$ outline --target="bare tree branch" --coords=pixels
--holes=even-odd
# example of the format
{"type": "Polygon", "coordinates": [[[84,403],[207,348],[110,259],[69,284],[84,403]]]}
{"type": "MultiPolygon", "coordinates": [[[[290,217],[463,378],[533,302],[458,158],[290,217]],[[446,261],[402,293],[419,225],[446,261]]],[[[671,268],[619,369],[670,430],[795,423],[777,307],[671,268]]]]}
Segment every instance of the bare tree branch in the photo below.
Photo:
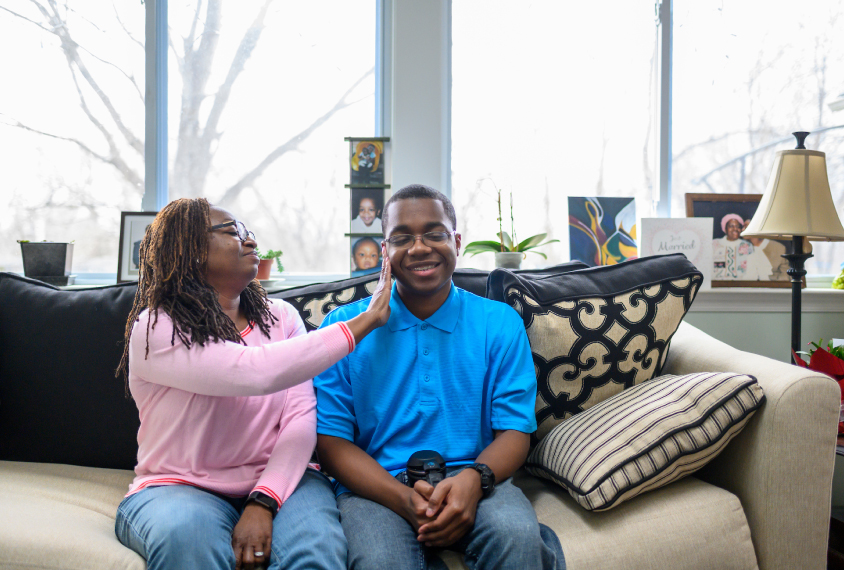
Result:
{"type": "MultiPolygon", "coordinates": [[[[88,49],[72,40],[70,40],[75,47],[85,52],[102,63],[112,67],[126,77],[134,87],[143,102],[143,94],[135,79],[114,63],[108,61],[96,55],[88,49]]],[[[66,29],[66,25],[63,21],[62,25],[50,29],[33,20],[0,5],[0,10],[4,10],[9,13],[36,26],[47,33],[57,36],[61,39],[62,37],[58,30],[61,29],[66,29]]],[[[100,31],[100,29],[88,20],[84,19],[100,31]]],[[[49,14],[44,15],[49,19],[49,14]]]]}
{"type": "Polygon", "coordinates": [[[267,0],[264,4],[250,27],[244,34],[234,56],[226,77],[215,96],[213,105],[206,123],[202,139],[203,144],[210,148],[211,142],[219,136],[216,131],[221,116],[227,104],[234,83],[243,70],[246,62],[250,57],[256,46],[264,27],[263,23],[270,4],[273,0],[267,0]]]}
{"type": "Polygon", "coordinates": [[[257,178],[273,163],[286,153],[293,150],[298,149],[299,144],[336,113],[360,100],[348,102],[346,100],[349,96],[366,78],[374,73],[374,67],[357,80],[340,98],[330,110],[318,118],[307,127],[271,152],[257,165],[232,186],[226,190],[219,202],[220,205],[226,205],[235,200],[242,190],[252,185],[257,178]]]}
{"type": "Polygon", "coordinates": [[[133,36],[128,29],[122,20],[117,10],[116,4],[113,2],[112,4],[115,18],[129,39],[138,46],[145,52],[145,44],[133,36]]]}
{"type": "MultiPolygon", "coordinates": [[[[30,1],[34,4],[53,28],[50,32],[59,37],[64,54],[72,71],[74,65],[78,69],[88,84],[92,88],[106,108],[108,112],[118,129],[122,133],[128,144],[142,156],[144,152],[143,144],[127,127],[109,99],[83,63],[76,48],[83,49],[71,38],[66,21],[62,18],[55,0],[48,0],[51,11],[35,0],[30,1]]],[[[44,26],[39,25],[43,30],[44,26]]]]}
{"type": "Polygon", "coordinates": [[[87,154],[103,163],[110,164],[119,170],[122,175],[126,178],[128,182],[138,188],[143,186],[143,180],[139,177],[118,157],[110,157],[99,154],[93,150],[80,140],[72,137],[66,137],[39,130],[24,124],[14,119],[14,123],[8,123],[8,126],[28,131],[46,137],[70,142],[76,145],[87,154]]]}

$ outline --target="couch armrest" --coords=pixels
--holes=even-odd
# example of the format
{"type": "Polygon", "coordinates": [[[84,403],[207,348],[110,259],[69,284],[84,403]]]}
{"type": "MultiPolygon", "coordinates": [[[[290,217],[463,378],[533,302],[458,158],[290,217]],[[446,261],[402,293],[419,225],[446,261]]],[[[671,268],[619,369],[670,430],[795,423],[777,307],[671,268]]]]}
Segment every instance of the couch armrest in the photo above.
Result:
{"type": "Polygon", "coordinates": [[[672,340],[664,374],[682,374],[704,371],[732,371],[754,375],[765,392],[766,402],[746,427],[713,462],[697,474],[702,479],[739,496],[747,517],[760,569],[825,569],[831,505],[831,488],[834,465],[834,453],[841,394],[838,385],[827,376],[765,357],[737,350],[683,322],[672,340]]]}

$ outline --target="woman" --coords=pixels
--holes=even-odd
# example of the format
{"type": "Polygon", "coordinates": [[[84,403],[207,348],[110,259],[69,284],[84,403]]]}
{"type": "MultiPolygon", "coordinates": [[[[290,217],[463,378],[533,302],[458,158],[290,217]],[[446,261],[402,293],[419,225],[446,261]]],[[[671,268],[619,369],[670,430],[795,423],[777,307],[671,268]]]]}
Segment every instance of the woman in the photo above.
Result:
{"type": "Polygon", "coordinates": [[[714,269],[713,280],[768,280],[773,270],[770,262],[762,250],[757,248],[748,241],[740,238],[740,234],[744,226],[744,221],[742,217],[736,214],[731,213],[724,216],[721,221],[721,227],[725,234],[724,237],[713,240],[713,253],[714,269]]]}
{"type": "Polygon", "coordinates": [[[117,373],[124,373],[141,418],[136,476],[118,510],[115,531],[121,542],[147,559],[147,569],[227,569],[269,564],[269,568],[346,568],[346,545],[331,485],[323,475],[307,466],[316,442],[315,398],[311,378],[346,356],[365,335],[387,322],[389,315],[390,267],[386,259],[368,311],[355,319],[307,335],[298,313],[288,303],[268,299],[255,278],[258,265],[254,235],[228,211],[212,206],[204,199],[182,199],[169,203],[154,219],[140,246],[140,282],[126,330],[124,354],[117,373]]]}

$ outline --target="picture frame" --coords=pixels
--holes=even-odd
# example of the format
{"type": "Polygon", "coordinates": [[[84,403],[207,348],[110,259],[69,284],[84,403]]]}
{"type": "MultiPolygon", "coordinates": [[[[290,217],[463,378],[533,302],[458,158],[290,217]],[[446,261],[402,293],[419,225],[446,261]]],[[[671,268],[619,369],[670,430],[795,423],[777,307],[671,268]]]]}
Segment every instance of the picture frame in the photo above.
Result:
{"type": "Polygon", "coordinates": [[[636,202],[634,197],[583,196],[568,196],[569,253],[571,261],[578,260],[590,266],[611,265],[639,257],[635,236],[637,232],[636,223],[636,202]]]}
{"type": "Polygon", "coordinates": [[[385,199],[385,190],[381,188],[352,188],[350,204],[350,234],[357,235],[370,235],[381,236],[382,232],[381,220],[385,199]]]}
{"type": "Polygon", "coordinates": [[[702,217],[687,217],[685,218],[641,218],[640,223],[640,232],[639,253],[641,257],[682,253],[703,275],[703,281],[699,289],[705,290],[711,288],[713,268],[712,248],[713,230],[713,219],[702,217]]]}
{"type": "MultiPolygon", "coordinates": [[[[791,278],[786,273],[789,263],[780,255],[792,252],[791,240],[774,240],[755,238],[741,238],[740,233],[755,214],[763,194],[729,194],[687,193],[685,197],[686,205],[686,216],[690,218],[704,217],[713,219],[713,268],[712,287],[740,287],[791,288],[791,278]],[[767,280],[760,276],[767,272],[767,280]]],[[[803,287],[807,286],[804,278],[803,287]]]]}
{"type": "Polygon", "coordinates": [[[350,242],[350,273],[351,277],[355,277],[380,272],[383,259],[380,244],[380,236],[364,236],[360,237],[351,237],[350,242]]]}
{"type": "Polygon", "coordinates": [[[121,211],[119,241],[117,283],[139,281],[138,254],[140,243],[144,236],[146,229],[156,216],[158,212],[121,211]]]}
{"type": "Polygon", "coordinates": [[[384,186],[387,180],[388,148],[389,137],[369,137],[365,138],[348,137],[344,139],[349,142],[350,186],[375,187],[384,186]]]}

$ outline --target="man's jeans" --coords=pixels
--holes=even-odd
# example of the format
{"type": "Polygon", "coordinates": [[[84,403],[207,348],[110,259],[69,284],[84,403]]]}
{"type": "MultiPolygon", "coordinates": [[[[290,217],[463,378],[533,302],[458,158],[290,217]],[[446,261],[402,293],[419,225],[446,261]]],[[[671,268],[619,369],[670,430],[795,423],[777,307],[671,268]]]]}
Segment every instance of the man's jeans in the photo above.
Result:
{"type": "MultiPolygon", "coordinates": [[[[554,532],[538,523],[535,512],[524,494],[508,479],[496,485],[495,490],[489,497],[479,502],[473,528],[449,549],[463,553],[466,565],[473,570],[566,570],[561,546],[554,532]]],[[[407,570],[444,569],[445,565],[436,555],[437,549],[428,548],[417,541],[417,535],[409,523],[396,513],[386,507],[352,493],[343,493],[337,500],[349,549],[349,569],[354,570],[407,570]]],[[[448,477],[456,475],[463,467],[448,469],[448,477]]],[[[406,479],[403,472],[395,477],[404,483],[406,479]]]]}
{"type": "MultiPolygon", "coordinates": [[[[236,564],[231,544],[231,535],[245,505],[245,499],[226,499],[209,492],[186,485],[149,487],[124,499],[117,511],[115,531],[120,542],[138,553],[147,560],[147,570],[232,570],[236,564]]],[[[297,488],[274,517],[272,542],[268,570],[300,568],[341,570],[346,568],[346,541],[341,527],[332,486],[325,476],[308,468],[297,488]]]]}

